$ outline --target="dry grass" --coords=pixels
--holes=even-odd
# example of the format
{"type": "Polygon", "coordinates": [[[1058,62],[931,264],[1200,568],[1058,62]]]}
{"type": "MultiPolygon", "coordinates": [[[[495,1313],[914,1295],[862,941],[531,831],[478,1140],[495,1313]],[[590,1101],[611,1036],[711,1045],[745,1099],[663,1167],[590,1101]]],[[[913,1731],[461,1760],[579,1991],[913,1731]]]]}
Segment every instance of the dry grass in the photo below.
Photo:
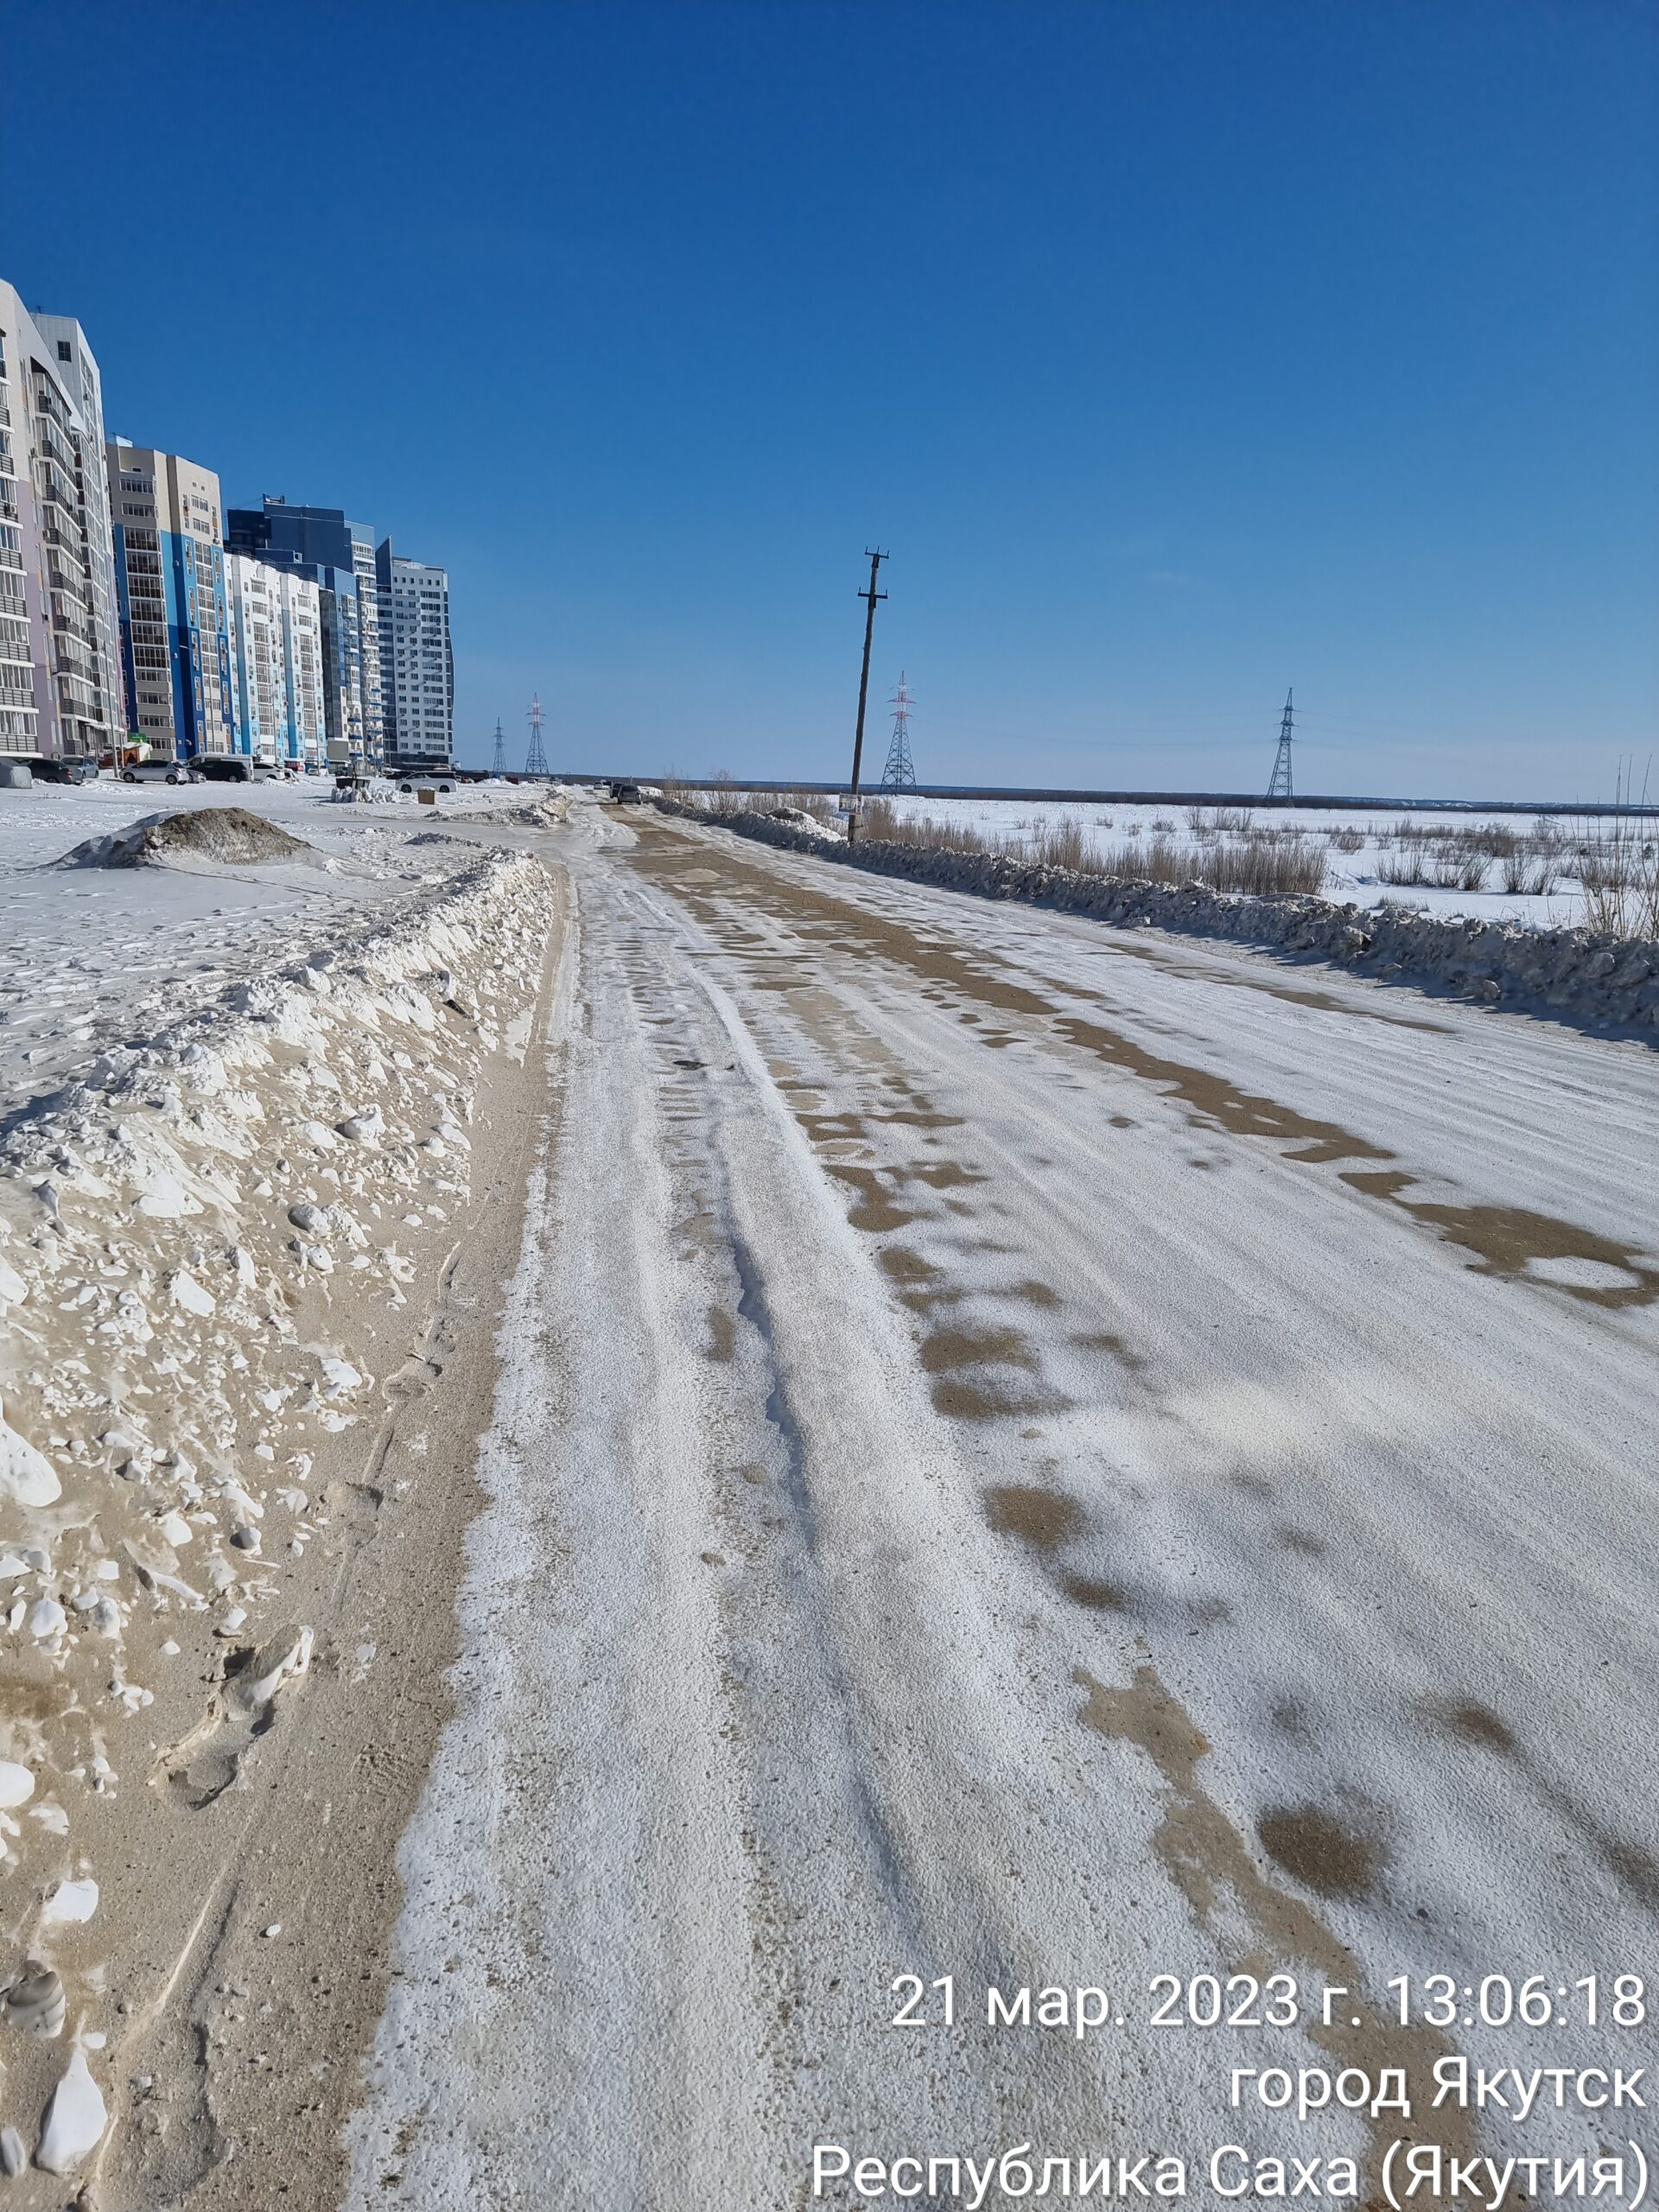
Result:
{"type": "Polygon", "coordinates": [[[1659,824],[1643,817],[1619,816],[1599,823],[1599,836],[1577,848],[1576,869],[1583,894],[1585,925],[1598,933],[1633,939],[1659,940],[1659,824]]]}
{"type": "Polygon", "coordinates": [[[1502,889],[1508,894],[1548,897],[1555,891],[1559,847],[1554,839],[1528,844],[1518,841],[1515,850],[1503,857],[1498,866],[1502,889]]]}
{"type": "MultiPolygon", "coordinates": [[[[1379,836],[1378,879],[1388,885],[1482,891],[1494,871],[1502,891],[1510,896],[1549,897],[1563,880],[1577,881],[1584,898],[1583,924],[1596,933],[1630,938],[1659,938],[1659,824],[1642,814],[1622,813],[1582,818],[1575,827],[1548,817],[1537,817],[1529,831],[1492,822],[1468,828],[1413,823],[1408,817],[1391,835],[1379,836]]],[[[1621,782],[1620,803],[1630,804],[1621,782]]]]}
{"type": "Polygon", "coordinates": [[[1478,834],[1439,826],[1417,826],[1403,823],[1378,861],[1378,880],[1391,885],[1413,887],[1429,886],[1474,893],[1483,889],[1491,855],[1478,834]]]}
{"type": "Polygon", "coordinates": [[[737,787],[729,772],[723,770],[715,772],[714,788],[701,794],[700,800],[706,810],[719,819],[729,819],[748,810],[752,804],[749,795],[737,787]]]}
{"type": "Polygon", "coordinates": [[[1002,849],[995,841],[987,840],[969,826],[923,816],[899,813],[888,800],[878,798],[863,800],[860,807],[860,842],[886,842],[966,854],[1002,849]]]}
{"type": "Polygon", "coordinates": [[[1168,822],[1143,839],[1134,823],[1127,838],[1112,846],[1090,846],[1082,823],[1071,816],[1042,822],[998,838],[963,824],[898,811],[885,800],[867,801],[861,810],[861,838],[962,853],[979,853],[1101,877],[1268,895],[1318,893],[1324,879],[1324,851],[1296,829],[1250,830],[1238,842],[1213,842],[1199,848],[1177,842],[1168,822]]]}

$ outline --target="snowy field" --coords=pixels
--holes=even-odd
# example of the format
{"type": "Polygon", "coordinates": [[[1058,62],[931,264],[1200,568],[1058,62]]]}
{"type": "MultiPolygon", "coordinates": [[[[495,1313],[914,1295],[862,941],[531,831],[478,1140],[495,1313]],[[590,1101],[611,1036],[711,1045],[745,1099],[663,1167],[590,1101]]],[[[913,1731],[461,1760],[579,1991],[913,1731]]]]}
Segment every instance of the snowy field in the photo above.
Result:
{"type": "MultiPolygon", "coordinates": [[[[1328,899],[1367,907],[1388,902],[1419,912],[1516,922],[1535,928],[1571,927],[1586,919],[1582,873],[1603,849],[1611,829],[1605,819],[1515,811],[1480,815],[1424,808],[1392,813],[1257,807],[1245,810],[1168,804],[915,798],[872,792],[865,803],[891,805],[903,819],[928,820],[1032,854],[1068,825],[1075,825],[1092,857],[1115,861],[1109,873],[1179,879],[1185,858],[1274,843],[1306,855],[1310,880],[1328,899]]],[[[761,795],[756,804],[776,805],[775,795],[761,795]]]]}
{"type": "Polygon", "coordinates": [[[1098,852],[1161,837],[1193,849],[1216,836],[1234,842],[1266,830],[1299,832],[1307,848],[1325,847],[1324,896],[1367,906],[1390,901],[1421,912],[1522,922],[1535,927],[1570,926],[1582,919],[1585,899],[1573,868],[1585,825],[1573,819],[1512,812],[1474,818],[1459,812],[1403,811],[1397,815],[1260,808],[1244,815],[1220,809],[1223,821],[1249,827],[1213,828],[1218,810],[1122,804],[1089,805],[1013,801],[905,800],[898,803],[900,812],[970,824],[988,836],[1027,839],[1068,818],[1082,826],[1087,844],[1098,852]],[[1524,888],[1506,887],[1504,855],[1472,852],[1470,842],[1495,829],[1494,845],[1514,839],[1524,888]],[[1478,890],[1462,880],[1411,884],[1389,880],[1409,872],[1420,852],[1424,874],[1472,874],[1475,860],[1485,860],[1478,890]]]}
{"type": "Polygon", "coordinates": [[[64,1071],[116,1042],[143,1035],[246,971],[278,969],[307,937],[354,906],[368,911],[442,872],[434,851],[408,845],[410,833],[442,821],[511,817],[533,796],[522,788],[495,784],[464,787],[430,809],[400,797],[373,805],[334,804],[331,781],[170,786],[100,781],[78,787],[36,784],[23,791],[0,790],[0,1081],[10,1111],[56,1084],[64,1071]],[[238,870],[62,868],[56,864],[75,847],[159,814],[241,806],[284,827],[318,849],[318,861],[238,870]]]}

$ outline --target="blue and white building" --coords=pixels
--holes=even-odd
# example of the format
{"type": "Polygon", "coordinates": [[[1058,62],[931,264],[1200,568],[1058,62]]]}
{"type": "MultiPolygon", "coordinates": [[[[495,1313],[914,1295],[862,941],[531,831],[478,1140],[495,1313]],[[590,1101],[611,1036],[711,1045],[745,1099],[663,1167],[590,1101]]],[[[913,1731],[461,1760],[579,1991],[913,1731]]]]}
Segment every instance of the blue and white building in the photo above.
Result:
{"type": "Polygon", "coordinates": [[[275,569],[298,575],[317,586],[322,630],[327,760],[337,766],[378,766],[384,753],[378,585],[368,527],[350,523],[342,510],[291,504],[267,494],[260,509],[231,509],[226,516],[226,543],[231,551],[257,558],[275,569]]]}
{"type": "Polygon", "coordinates": [[[147,746],[151,757],[185,760],[234,750],[229,613],[222,546],[219,486],[216,474],[187,459],[117,439],[106,448],[108,485],[129,733],[147,746]]]}
{"type": "Polygon", "coordinates": [[[287,692],[283,661],[282,611],[276,572],[250,556],[227,551],[225,563],[228,607],[234,749],[251,760],[272,766],[287,755],[287,692]]]}

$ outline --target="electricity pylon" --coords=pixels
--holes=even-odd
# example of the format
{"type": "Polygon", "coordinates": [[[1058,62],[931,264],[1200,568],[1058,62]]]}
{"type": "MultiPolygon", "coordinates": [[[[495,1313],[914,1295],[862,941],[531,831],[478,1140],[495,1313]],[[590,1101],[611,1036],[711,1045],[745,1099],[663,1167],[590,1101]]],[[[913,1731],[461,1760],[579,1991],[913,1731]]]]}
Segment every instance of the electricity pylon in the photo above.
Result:
{"type": "Polygon", "coordinates": [[[1292,744],[1293,739],[1293,715],[1292,692],[1287,690],[1274,765],[1267,796],[1269,802],[1281,798],[1288,801],[1293,798],[1292,744]]]}
{"type": "Polygon", "coordinates": [[[543,736],[544,715],[538,695],[535,695],[528,710],[531,735],[524,773],[531,776],[547,776],[549,772],[543,736]]]}
{"type": "Polygon", "coordinates": [[[912,696],[909,692],[905,674],[902,671],[893,698],[893,728],[880,789],[886,791],[915,790],[917,781],[911,754],[908,735],[908,721],[912,696]]]}
{"type": "Polygon", "coordinates": [[[497,778],[504,777],[506,772],[506,758],[504,730],[500,720],[498,716],[494,741],[494,747],[492,772],[497,778]]]}

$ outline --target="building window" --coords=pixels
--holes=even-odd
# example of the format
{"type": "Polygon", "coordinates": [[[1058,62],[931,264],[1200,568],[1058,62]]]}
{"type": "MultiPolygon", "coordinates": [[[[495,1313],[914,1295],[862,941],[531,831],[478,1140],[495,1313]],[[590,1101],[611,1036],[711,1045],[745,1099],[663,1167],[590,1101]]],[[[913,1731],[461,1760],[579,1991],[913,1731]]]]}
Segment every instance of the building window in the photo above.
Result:
{"type": "Polygon", "coordinates": [[[73,359],[73,353],[70,341],[60,340],[57,341],[57,357],[60,363],[70,363],[73,359]]]}

